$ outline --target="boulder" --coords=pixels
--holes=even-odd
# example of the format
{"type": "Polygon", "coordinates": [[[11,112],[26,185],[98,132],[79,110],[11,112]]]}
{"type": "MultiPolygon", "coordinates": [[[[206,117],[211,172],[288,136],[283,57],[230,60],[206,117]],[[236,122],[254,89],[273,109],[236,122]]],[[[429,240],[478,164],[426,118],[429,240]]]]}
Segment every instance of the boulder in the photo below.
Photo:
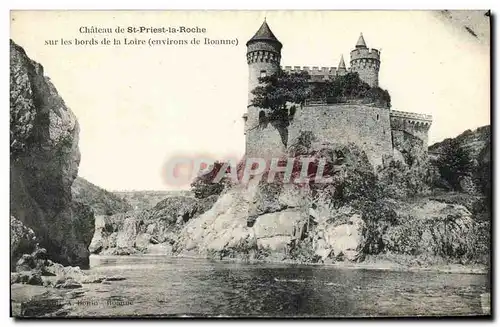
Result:
{"type": "Polygon", "coordinates": [[[32,270],[30,271],[23,271],[15,273],[11,273],[11,284],[18,283],[33,285],[40,285],[38,286],[44,285],[44,283],[42,279],[41,274],[39,271],[32,270]]]}
{"type": "Polygon", "coordinates": [[[274,251],[284,251],[292,239],[300,239],[303,230],[307,222],[307,217],[302,210],[291,209],[262,215],[258,217],[253,227],[258,248],[268,248],[274,251]]]}
{"type": "Polygon", "coordinates": [[[38,246],[38,242],[35,235],[34,231],[30,228],[26,227],[22,222],[11,215],[10,220],[11,235],[10,240],[10,249],[11,263],[17,262],[22,256],[24,254],[33,252],[38,246]]]}
{"type": "Polygon", "coordinates": [[[121,281],[126,279],[125,277],[119,276],[109,276],[111,277],[107,277],[103,280],[110,282],[108,281],[121,281]]]}
{"type": "Polygon", "coordinates": [[[82,288],[82,284],[71,278],[68,278],[64,279],[57,280],[54,286],[55,288],[70,289],[82,288]]]}
{"type": "Polygon", "coordinates": [[[116,246],[120,248],[130,248],[134,247],[137,234],[136,221],[135,217],[131,217],[124,220],[122,229],[119,230],[116,241],[116,246]]]}
{"type": "Polygon", "coordinates": [[[17,261],[16,266],[16,271],[18,272],[25,271],[29,271],[35,268],[36,268],[36,262],[32,255],[28,254],[25,254],[17,261]]]}
{"type": "Polygon", "coordinates": [[[363,231],[365,227],[365,223],[364,222],[359,214],[353,214],[346,223],[335,226],[329,224],[318,227],[317,235],[320,237],[317,243],[315,253],[324,260],[329,256],[332,257],[346,259],[350,261],[358,261],[362,256],[362,250],[364,243],[363,231]]]}

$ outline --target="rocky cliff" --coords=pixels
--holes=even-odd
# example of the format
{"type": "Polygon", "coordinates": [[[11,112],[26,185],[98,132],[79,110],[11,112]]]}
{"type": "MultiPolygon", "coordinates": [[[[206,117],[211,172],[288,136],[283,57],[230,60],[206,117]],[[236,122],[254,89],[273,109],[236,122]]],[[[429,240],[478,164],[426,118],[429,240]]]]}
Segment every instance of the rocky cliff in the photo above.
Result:
{"type": "MultiPolygon", "coordinates": [[[[480,154],[483,149],[490,144],[491,134],[491,129],[489,125],[488,125],[477,128],[474,131],[470,130],[466,131],[454,138],[469,152],[472,158],[477,158],[480,154]]],[[[452,140],[449,138],[442,141],[429,146],[428,150],[430,155],[434,156],[438,156],[442,151],[442,147],[452,140]]]]}
{"type": "MultiPolygon", "coordinates": [[[[253,180],[247,185],[237,185],[223,193],[211,209],[194,219],[190,219],[183,227],[173,246],[174,253],[185,255],[198,255],[219,258],[233,258],[277,261],[288,260],[295,262],[335,262],[340,261],[361,262],[366,256],[391,254],[406,255],[414,258],[435,257],[450,262],[466,263],[471,262],[487,263],[489,249],[488,224],[480,221],[462,204],[448,203],[417,194],[410,198],[390,198],[386,189],[389,181],[381,183],[371,167],[365,154],[354,145],[320,144],[302,150],[309,156],[326,158],[328,163],[334,164],[332,172],[333,183],[325,185],[301,185],[286,183],[271,183],[253,180]]],[[[404,184],[398,188],[411,188],[415,186],[404,184]]]]}
{"type": "Polygon", "coordinates": [[[75,116],[66,105],[49,78],[45,76],[42,65],[31,60],[23,49],[11,40],[10,45],[10,196],[10,213],[36,234],[41,247],[46,248],[48,257],[54,261],[68,265],[89,266],[89,253],[88,249],[94,229],[94,219],[92,210],[72,199],[71,186],[77,175],[80,156],[78,145],[79,126],[75,116]]]}
{"type": "Polygon", "coordinates": [[[195,218],[210,208],[217,198],[211,197],[204,199],[197,199],[193,197],[179,196],[173,196],[162,200],[151,209],[130,211],[109,216],[100,215],[96,216],[95,232],[89,249],[94,254],[106,254],[127,255],[137,253],[150,253],[171,254],[171,248],[183,225],[191,219],[195,218]]]}
{"type": "Polygon", "coordinates": [[[72,195],[74,200],[87,205],[91,207],[96,215],[111,215],[116,213],[125,212],[133,209],[127,200],[111,192],[109,192],[93,184],[81,177],[77,177],[72,185],[72,195]]]}

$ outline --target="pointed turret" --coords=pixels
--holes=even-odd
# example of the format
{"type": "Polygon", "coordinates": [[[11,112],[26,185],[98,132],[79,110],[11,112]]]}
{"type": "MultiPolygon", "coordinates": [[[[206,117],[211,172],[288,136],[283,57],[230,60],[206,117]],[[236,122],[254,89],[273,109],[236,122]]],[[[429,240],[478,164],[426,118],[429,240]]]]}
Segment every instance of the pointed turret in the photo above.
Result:
{"type": "Polygon", "coordinates": [[[338,69],[346,69],[346,68],[345,64],[344,59],[342,54],[341,57],[339,64],[338,69]]]}
{"type": "Polygon", "coordinates": [[[362,33],[361,32],[358,40],[356,44],[356,48],[367,48],[364,38],[362,33]]]}
{"type": "Polygon", "coordinates": [[[282,46],[281,42],[279,41],[273,33],[268,25],[266,20],[264,18],[264,21],[259,29],[251,39],[247,42],[247,46],[254,41],[266,41],[275,42],[282,46]]]}
{"type": "Polygon", "coordinates": [[[345,63],[343,56],[342,54],[340,60],[336,73],[338,76],[342,76],[347,74],[347,71],[345,63]]]}

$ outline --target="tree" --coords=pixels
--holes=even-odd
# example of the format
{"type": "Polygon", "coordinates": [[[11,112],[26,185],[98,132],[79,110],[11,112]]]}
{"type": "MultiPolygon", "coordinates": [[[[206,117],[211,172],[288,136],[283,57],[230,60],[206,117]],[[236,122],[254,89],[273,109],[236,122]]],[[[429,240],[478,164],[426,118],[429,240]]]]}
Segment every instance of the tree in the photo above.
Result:
{"type": "Polygon", "coordinates": [[[346,75],[338,76],[334,79],[330,81],[315,83],[311,93],[313,98],[322,98],[327,100],[327,102],[334,103],[344,102],[347,100],[360,99],[364,99],[379,106],[386,107],[390,107],[391,98],[388,91],[384,90],[379,87],[371,87],[359,77],[357,71],[352,73],[347,73],[346,75]]]}
{"type": "Polygon", "coordinates": [[[475,174],[475,179],[480,191],[485,197],[486,203],[486,207],[491,208],[492,192],[491,162],[491,146],[489,141],[484,148],[480,152],[478,156],[478,163],[475,174]]]}
{"type": "Polygon", "coordinates": [[[271,113],[276,117],[279,117],[287,112],[287,103],[303,104],[309,96],[311,91],[311,87],[308,82],[310,77],[308,73],[304,71],[289,73],[279,69],[275,74],[259,78],[259,85],[251,92],[254,96],[252,103],[255,106],[266,109],[271,109],[271,113]]]}
{"type": "Polygon", "coordinates": [[[219,172],[224,165],[224,163],[222,162],[217,161],[213,163],[212,168],[208,173],[201,175],[195,178],[191,184],[191,190],[195,195],[196,198],[204,198],[208,197],[212,195],[218,195],[229,185],[230,181],[228,177],[223,177],[220,181],[216,181],[216,178],[219,172]]]}
{"type": "Polygon", "coordinates": [[[470,176],[472,169],[472,162],[469,151],[462,147],[459,141],[455,139],[451,139],[444,143],[442,148],[442,152],[437,161],[437,165],[442,178],[447,181],[454,190],[461,190],[460,182],[463,177],[470,176]]]}

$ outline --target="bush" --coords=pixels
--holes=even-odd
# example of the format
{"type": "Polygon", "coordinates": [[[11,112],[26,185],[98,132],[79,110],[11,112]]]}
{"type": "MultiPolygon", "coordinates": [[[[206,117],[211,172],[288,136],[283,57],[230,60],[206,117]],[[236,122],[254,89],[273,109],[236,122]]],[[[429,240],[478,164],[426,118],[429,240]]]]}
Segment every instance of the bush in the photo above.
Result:
{"type": "Polygon", "coordinates": [[[386,166],[379,169],[379,186],[381,189],[381,193],[388,197],[400,199],[408,197],[413,197],[420,194],[428,193],[430,189],[429,185],[434,183],[434,180],[437,178],[435,172],[429,164],[409,166],[399,161],[392,161],[386,166]]]}
{"type": "Polygon", "coordinates": [[[310,239],[306,239],[306,240],[294,242],[291,244],[289,254],[290,259],[300,263],[313,263],[318,262],[319,257],[315,253],[312,243],[310,239]]]}
{"type": "Polygon", "coordinates": [[[357,200],[352,203],[353,207],[361,212],[361,214],[365,223],[365,228],[364,232],[365,244],[362,252],[366,254],[377,254],[382,252],[385,250],[383,237],[389,227],[397,223],[397,215],[392,204],[390,202],[380,199],[376,199],[372,200],[357,200]]]}
{"type": "Polygon", "coordinates": [[[364,100],[363,102],[373,103],[378,106],[390,108],[391,104],[391,98],[388,91],[377,87],[371,87],[359,77],[358,73],[354,72],[342,76],[338,76],[332,81],[321,83],[315,83],[311,92],[311,98],[317,98],[326,99],[328,103],[341,103],[350,100],[364,100]]]}
{"type": "Polygon", "coordinates": [[[450,139],[442,145],[442,153],[439,157],[436,163],[441,176],[454,190],[462,191],[460,183],[463,178],[471,175],[472,169],[472,160],[469,151],[462,147],[460,143],[457,139],[450,139]]]}
{"type": "MultiPolygon", "coordinates": [[[[221,169],[222,169],[225,163],[217,161],[212,165],[212,169],[207,173],[197,177],[194,180],[191,184],[191,190],[194,194],[196,198],[206,198],[213,195],[220,195],[225,188],[230,186],[231,184],[230,178],[224,177],[219,181],[215,181],[215,179],[221,169]]],[[[229,172],[229,166],[226,172],[229,172]]]]}
{"type": "Polygon", "coordinates": [[[486,198],[486,202],[485,204],[489,212],[492,204],[491,200],[492,190],[491,180],[492,182],[491,169],[491,146],[489,142],[487,144],[481,151],[478,156],[478,163],[477,167],[475,171],[475,181],[480,191],[486,198]]]}

